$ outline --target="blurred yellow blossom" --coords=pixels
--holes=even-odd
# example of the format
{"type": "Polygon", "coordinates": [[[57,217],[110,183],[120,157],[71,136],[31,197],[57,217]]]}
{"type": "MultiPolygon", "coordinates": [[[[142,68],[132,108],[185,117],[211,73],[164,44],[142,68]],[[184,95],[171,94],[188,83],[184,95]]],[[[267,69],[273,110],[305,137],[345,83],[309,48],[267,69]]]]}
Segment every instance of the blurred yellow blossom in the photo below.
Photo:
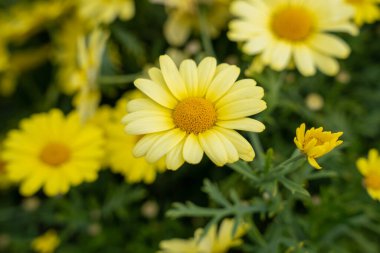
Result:
{"type": "Polygon", "coordinates": [[[161,250],[157,253],[227,253],[230,248],[238,246],[242,244],[242,240],[240,239],[247,231],[249,227],[247,224],[243,223],[239,224],[235,234],[232,235],[233,226],[235,221],[231,219],[224,219],[221,224],[218,231],[216,225],[211,226],[206,235],[202,237],[203,229],[197,229],[195,233],[193,238],[187,240],[181,239],[174,239],[162,241],[160,245],[161,250]]]}
{"type": "Polygon", "coordinates": [[[281,71],[294,64],[303,76],[310,76],[315,74],[317,68],[325,74],[330,75],[337,75],[339,68],[336,58],[346,59],[350,53],[350,47],[342,40],[330,32],[344,32],[357,35],[357,27],[349,22],[354,10],[340,0],[307,0],[303,1],[291,0],[266,1],[262,0],[253,1],[243,0],[235,0],[231,5],[231,13],[238,17],[230,22],[228,36],[233,41],[242,42],[242,51],[249,55],[255,55],[254,61],[259,61],[250,68],[259,71],[266,65],[277,71],[281,71]]]}
{"type": "Polygon", "coordinates": [[[344,142],[338,138],[344,133],[342,132],[333,133],[329,131],[323,131],[322,127],[316,128],[318,129],[313,128],[309,129],[305,132],[306,125],[303,123],[300,127],[296,129],[296,137],[293,139],[298,149],[302,151],[306,155],[311,166],[317,169],[321,169],[321,168],[315,159],[320,157],[324,155],[332,150],[344,142]]]}
{"type": "Polygon", "coordinates": [[[380,8],[378,4],[380,3],[380,0],[344,0],[349,4],[355,9],[355,13],[354,18],[356,24],[360,26],[364,24],[365,23],[373,23],[378,20],[380,19],[380,8]]]}
{"type": "Polygon", "coordinates": [[[165,164],[163,160],[161,160],[156,163],[149,163],[143,158],[135,158],[132,153],[133,148],[136,142],[140,140],[140,137],[126,134],[121,120],[126,113],[127,103],[130,99],[144,96],[138,91],[132,91],[134,92],[129,92],[122,98],[118,101],[114,109],[111,109],[107,106],[101,106],[91,121],[100,126],[104,129],[104,133],[106,140],[106,162],[113,172],[122,174],[127,182],[134,183],[143,181],[143,182],[148,184],[153,182],[156,178],[157,173],[165,171],[165,164]]]}
{"type": "Polygon", "coordinates": [[[38,253],[53,253],[59,245],[60,244],[60,240],[55,230],[48,230],[47,232],[33,240],[31,246],[34,251],[38,253]]]}
{"type": "Polygon", "coordinates": [[[47,196],[53,196],[67,193],[70,187],[78,185],[83,182],[90,182],[96,180],[98,171],[101,165],[101,160],[104,154],[103,147],[104,142],[101,130],[91,125],[85,125],[81,124],[77,113],[71,113],[66,118],[60,110],[54,109],[49,112],[36,114],[27,119],[21,121],[19,130],[11,130],[4,141],[3,159],[7,164],[7,170],[12,181],[21,183],[20,193],[25,196],[29,196],[35,194],[42,186],[47,196]]]}
{"type": "Polygon", "coordinates": [[[358,159],[357,162],[357,167],[360,172],[364,177],[364,185],[366,188],[368,193],[372,198],[376,200],[380,200],[380,157],[378,151],[375,149],[371,149],[368,155],[368,159],[367,159],[363,157],[358,159]]]}
{"type": "Polygon", "coordinates": [[[82,0],[78,0],[78,13],[81,18],[82,19],[87,21],[94,25],[103,24],[109,24],[117,18],[125,21],[130,19],[134,16],[135,10],[134,1],[132,0],[82,0]]]}
{"type": "Polygon", "coordinates": [[[221,29],[225,26],[229,16],[228,7],[229,9],[230,0],[197,0],[199,1],[191,0],[151,0],[151,2],[165,5],[169,16],[164,26],[164,34],[169,44],[176,46],[180,46],[184,44],[190,36],[193,31],[199,32],[199,8],[201,5],[207,8],[206,18],[207,22],[207,27],[209,34],[213,37],[217,37],[221,29]]]}
{"type": "Polygon", "coordinates": [[[77,50],[77,68],[72,75],[71,83],[78,91],[74,98],[73,102],[79,113],[80,117],[83,122],[90,118],[95,112],[100,101],[101,95],[98,83],[98,77],[101,65],[103,53],[104,53],[106,42],[109,34],[99,29],[96,29],[88,35],[88,40],[83,36],[78,39],[77,50]]]}

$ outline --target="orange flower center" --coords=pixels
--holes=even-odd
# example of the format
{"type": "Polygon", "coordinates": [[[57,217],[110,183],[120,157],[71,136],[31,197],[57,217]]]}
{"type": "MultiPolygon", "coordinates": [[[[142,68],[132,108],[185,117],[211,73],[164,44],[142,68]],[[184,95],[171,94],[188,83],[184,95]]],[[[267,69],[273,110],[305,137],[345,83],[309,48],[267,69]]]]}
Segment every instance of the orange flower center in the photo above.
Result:
{"type": "Polygon", "coordinates": [[[65,145],[61,143],[55,142],[50,142],[43,148],[40,154],[40,160],[45,163],[51,166],[58,166],[66,162],[70,159],[70,152],[69,148],[65,145]]]}
{"type": "Polygon", "coordinates": [[[371,173],[367,175],[364,180],[364,183],[366,187],[367,188],[375,190],[380,190],[380,174],[378,173],[371,173]]]}
{"type": "Polygon", "coordinates": [[[291,6],[280,10],[273,15],[271,23],[271,27],[274,34],[280,38],[295,42],[305,40],[312,32],[314,23],[313,18],[310,12],[306,9],[300,6],[291,6]]]}
{"type": "Polygon", "coordinates": [[[182,130],[188,133],[192,133],[197,134],[205,131],[211,128],[216,122],[217,116],[215,109],[212,103],[207,100],[203,98],[187,98],[179,103],[174,110],[172,115],[175,125],[182,130]]]}

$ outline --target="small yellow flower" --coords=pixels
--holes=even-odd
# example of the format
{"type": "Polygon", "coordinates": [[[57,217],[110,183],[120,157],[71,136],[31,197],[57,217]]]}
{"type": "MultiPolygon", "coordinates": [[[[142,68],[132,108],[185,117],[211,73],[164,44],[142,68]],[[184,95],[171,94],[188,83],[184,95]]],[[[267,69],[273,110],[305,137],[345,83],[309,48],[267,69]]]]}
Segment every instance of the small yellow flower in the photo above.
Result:
{"type": "Polygon", "coordinates": [[[357,167],[360,172],[364,177],[364,186],[366,187],[367,191],[372,198],[380,201],[380,157],[378,151],[374,149],[371,149],[368,155],[368,159],[362,157],[357,160],[357,167]]]}
{"type": "Polygon", "coordinates": [[[60,240],[55,230],[48,230],[47,232],[33,240],[31,246],[34,251],[40,253],[53,253],[59,245],[60,244],[60,240]]]}
{"type": "Polygon", "coordinates": [[[317,69],[328,75],[337,75],[339,68],[339,64],[335,58],[346,59],[350,53],[350,47],[341,39],[331,32],[344,32],[352,34],[357,34],[357,27],[350,22],[354,10],[340,0],[306,0],[302,1],[294,0],[280,0],[274,1],[258,0],[254,1],[244,0],[234,0],[231,5],[231,13],[238,17],[229,23],[228,38],[234,41],[242,42],[242,51],[247,54],[256,56],[253,61],[260,61],[251,68],[261,71],[263,66],[268,66],[277,71],[281,71],[293,65],[305,76],[311,76],[315,74],[317,69]]]}
{"type": "Polygon", "coordinates": [[[94,126],[81,124],[77,113],[72,113],[65,117],[61,111],[54,109],[47,113],[41,113],[33,115],[32,117],[21,121],[19,130],[13,130],[9,132],[7,137],[4,142],[3,158],[7,165],[7,169],[9,177],[12,181],[21,183],[20,189],[20,193],[25,196],[29,196],[35,194],[42,186],[46,195],[51,196],[68,193],[70,186],[78,185],[84,181],[89,182],[96,180],[104,153],[103,148],[103,138],[101,130],[94,126]]]}
{"type": "Polygon", "coordinates": [[[355,9],[355,13],[354,20],[356,24],[360,26],[364,24],[365,23],[373,23],[378,20],[380,19],[380,10],[379,6],[380,0],[344,0],[349,4],[355,9]]]}
{"type": "Polygon", "coordinates": [[[247,232],[248,228],[248,224],[239,224],[238,228],[235,234],[231,238],[231,235],[234,223],[234,220],[230,219],[224,219],[221,224],[218,232],[216,225],[211,226],[206,235],[202,238],[203,229],[197,229],[195,233],[193,238],[187,240],[181,239],[175,239],[163,241],[160,244],[161,251],[157,253],[227,253],[230,248],[238,246],[242,244],[242,240],[240,238],[247,232]]]}
{"type": "Polygon", "coordinates": [[[209,57],[202,60],[198,65],[192,60],[186,60],[181,63],[179,69],[168,55],[160,56],[160,69],[154,67],[149,70],[150,79],[139,79],[135,80],[135,86],[149,98],[134,99],[129,102],[127,108],[130,113],[124,117],[125,127],[126,132],[133,135],[144,135],[136,145],[133,152],[136,157],[146,157],[147,161],[154,163],[166,155],[166,164],[168,169],[177,170],[185,161],[196,165],[201,161],[204,153],[218,166],[235,162],[240,158],[247,161],[252,161],[255,154],[251,145],[234,129],[255,132],[261,132],[266,128],[262,123],[249,117],[266,109],[266,104],[262,99],[264,95],[264,90],[256,85],[255,81],[251,79],[237,80],[240,70],[236,65],[221,64],[217,66],[215,58],[209,57]]]}
{"type": "Polygon", "coordinates": [[[311,166],[317,169],[321,169],[321,168],[315,159],[320,157],[324,155],[332,150],[344,142],[338,138],[344,133],[342,132],[333,133],[329,131],[323,131],[322,126],[316,129],[314,128],[308,129],[305,134],[305,130],[306,126],[303,122],[300,127],[296,129],[296,137],[293,139],[298,149],[302,151],[306,155],[311,166]]]}

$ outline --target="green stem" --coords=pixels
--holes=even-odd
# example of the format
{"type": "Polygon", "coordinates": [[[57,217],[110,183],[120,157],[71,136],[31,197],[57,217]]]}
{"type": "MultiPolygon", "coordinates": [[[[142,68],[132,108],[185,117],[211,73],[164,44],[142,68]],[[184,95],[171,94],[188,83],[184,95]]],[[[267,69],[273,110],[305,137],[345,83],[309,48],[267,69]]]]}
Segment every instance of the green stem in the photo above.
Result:
{"type": "MultiPolygon", "coordinates": [[[[278,172],[283,168],[305,157],[304,154],[302,154],[297,151],[295,151],[291,157],[285,161],[278,165],[272,169],[272,172],[278,172]]],[[[288,174],[298,168],[296,167],[289,167],[283,170],[282,170],[280,174],[283,175],[288,174]]]]}
{"type": "Polygon", "coordinates": [[[98,82],[102,85],[117,85],[115,86],[123,85],[131,83],[137,79],[141,74],[142,73],[135,73],[137,74],[121,75],[107,76],[103,76],[99,77],[98,82]]]}
{"type": "Polygon", "coordinates": [[[205,51],[209,56],[211,56],[215,57],[215,51],[214,51],[210,35],[208,27],[209,26],[208,23],[205,9],[201,7],[199,7],[198,10],[198,17],[200,30],[202,43],[205,51]]]}
{"type": "Polygon", "coordinates": [[[227,166],[236,172],[248,178],[254,182],[257,183],[260,181],[252,172],[251,168],[250,167],[246,162],[240,160],[236,162],[231,164],[227,164],[227,166]]]}

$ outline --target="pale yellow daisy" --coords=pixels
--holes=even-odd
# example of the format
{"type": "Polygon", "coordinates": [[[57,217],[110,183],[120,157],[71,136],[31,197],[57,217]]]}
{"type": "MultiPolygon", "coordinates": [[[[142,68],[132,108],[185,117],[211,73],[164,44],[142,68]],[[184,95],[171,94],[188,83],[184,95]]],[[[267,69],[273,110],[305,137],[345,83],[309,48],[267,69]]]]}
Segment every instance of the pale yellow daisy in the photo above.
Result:
{"type": "MultiPolygon", "coordinates": [[[[256,55],[255,61],[260,61],[259,65],[268,66],[277,71],[283,70],[293,65],[305,76],[311,76],[315,74],[317,69],[328,75],[337,75],[339,68],[339,64],[335,58],[346,59],[350,53],[350,48],[343,40],[330,33],[335,32],[343,32],[357,35],[357,27],[349,21],[353,14],[353,9],[341,0],[306,0],[302,1],[296,0],[275,0],[271,1],[257,0],[236,0],[231,5],[231,13],[238,17],[230,22],[228,36],[233,41],[242,42],[242,51],[249,55],[256,55]]],[[[256,70],[262,68],[256,66],[256,70]]]]}
{"type": "Polygon", "coordinates": [[[206,235],[202,237],[203,229],[197,229],[195,233],[193,238],[187,240],[181,239],[174,239],[162,241],[160,245],[161,250],[157,253],[227,253],[229,249],[238,246],[242,244],[242,240],[240,239],[247,231],[249,227],[247,224],[239,224],[236,232],[232,237],[232,233],[234,222],[234,220],[230,219],[224,219],[221,224],[218,231],[216,225],[211,226],[206,235]]]}
{"type": "Polygon", "coordinates": [[[373,23],[378,20],[380,19],[380,8],[378,4],[380,3],[380,0],[345,0],[346,2],[352,6],[355,10],[355,14],[354,19],[356,24],[360,26],[364,24],[365,23],[373,23]]]}
{"type": "Polygon", "coordinates": [[[256,82],[250,78],[236,81],[241,70],[235,65],[221,64],[217,66],[215,58],[207,57],[197,65],[193,60],[185,60],[180,65],[179,70],[169,56],[165,55],[160,57],[160,69],[152,68],[148,71],[150,79],[136,79],[135,86],[150,98],[133,99],[127,104],[129,113],[123,120],[126,125],[125,129],[127,133],[135,135],[144,135],[134,148],[133,152],[136,157],[145,156],[148,162],[156,162],[165,155],[168,169],[176,170],[185,162],[196,164],[200,162],[204,153],[218,166],[235,162],[240,158],[247,161],[253,160],[255,154],[251,145],[235,129],[256,132],[261,132],[266,127],[260,122],[248,117],[266,109],[266,104],[262,99],[265,91],[260,87],[256,86],[256,82]]]}
{"type": "Polygon", "coordinates": [[[12,181],[21,183],[20,193],[25,196],[30,196],[37,192],[42,186],[46,195],[51,196],[67,193],[70,187],[78,185],[83,182],[90,182],[96,180],[101,166],[101,162],[104,154],[103,146],[104,142],[101,130],[93,126],[81,124],[77,113],[72,113],[65,117],[61,111],[54,109],[47,113],[36,114],[27,119],[21,121],[19,130],[11,130],[4,141],[3,159],[7,164],[7,169],[9,177],[12,181]]]}
{"type": "Polygon", "coordinates": [[[380,201],[380,157],[378,151],[375,149],[371,149],[368,155],[368,159],[367,159],[363,157],[358,159],[356,164],[358,169],[360,172],[364,177],[364,185],[366,188],[368,193],[373,199],[378,200],[380,201]]]}
{"type": "Polygon", "coordinates": [[[31,246],[34,252],[41,253],[53,253],[59,245],[60,244],[60,240],[56,231],[52,230],[48,230],[47,232],[33,240],[31,246]]]}
{"type": "Polygon", "coordinates": [[[302,123],[301,126],[296,129],[296,137],[293,139],[298,149],[304,153],[307,157],[310,165],[317,169],[321,169],[321,166],[317,163],[316,158],[321,157],[343,143],[343,141],[339,139],[343,132],[333,133],[329,131],[323,131],[322,126],[316,129],[314,128],[308,129],[305,133],[306,127],[305,123],[302,123]]]}

